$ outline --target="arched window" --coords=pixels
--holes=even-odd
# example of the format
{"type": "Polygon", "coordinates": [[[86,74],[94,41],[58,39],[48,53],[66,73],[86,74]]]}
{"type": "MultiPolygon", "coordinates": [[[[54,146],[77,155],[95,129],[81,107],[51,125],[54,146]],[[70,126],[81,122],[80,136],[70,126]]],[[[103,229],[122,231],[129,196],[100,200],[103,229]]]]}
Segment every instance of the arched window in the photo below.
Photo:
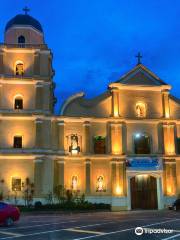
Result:
{"type": "Polygon", "coordinates": [[[22,61],[17,61],[15,65],[15,75],[18,76],[23,76],[24,72],[24,65],[22,61]]]}
{"type": "Polygon", "coordinates": [[[20,96],[16,96],[14,99],[14,109],[23,109],[23,98],[20,96]]]}
{"type": "Polygon", "coordinates": [[[139,117],[146,117],[146,104],[142,102],[138,102],[138,104],[137,102],[135,108],[136,116],[139,117]]]}
{"type": "Polygon", "coordinates": [[[134,137],[134,146],[135,154],[150,154],[150,137],[146,134],[144,134],[136,133],[134,137]]]}
{"type": "Polygon", "coordinates": [[[105,154],[106,150],[105,137],[101,136],[95,136],[94,139],[94,153],[97,154],[105,154]]]}
{"type": "Polygon", "coordinates": [[[21,35],[21,36],[18,37],[18,44],[25,44],[25,37],[21,35]]]}

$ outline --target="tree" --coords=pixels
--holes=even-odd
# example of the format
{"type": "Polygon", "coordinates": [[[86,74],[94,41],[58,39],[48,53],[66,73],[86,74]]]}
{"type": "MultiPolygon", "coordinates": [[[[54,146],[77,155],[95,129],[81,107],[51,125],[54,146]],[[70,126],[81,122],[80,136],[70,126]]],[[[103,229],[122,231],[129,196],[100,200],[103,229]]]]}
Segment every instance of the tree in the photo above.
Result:
{"type": "Polygon", "coordinates": [[[5,183],[4,179],[1,179],[0,182],[0,200],[3,200],[4,196],[4,183],[5,183]]]}
{"type": "Polygon", "coordinates": [[[34,192],[34,183],[31,183],[29,178],[26,178],[25,183],[22,183],[22,189],[24,190],[22,190],[25,203],[25,206],[29,206],[28,207],[32,204],[34,192]]]}
{"type": "Polygon", "coordinates": [[[62,185],[58,185],[54,187],[54,194],[59,203],[64,203],[65,199],[65,196],[66,190],[62,185]]]}

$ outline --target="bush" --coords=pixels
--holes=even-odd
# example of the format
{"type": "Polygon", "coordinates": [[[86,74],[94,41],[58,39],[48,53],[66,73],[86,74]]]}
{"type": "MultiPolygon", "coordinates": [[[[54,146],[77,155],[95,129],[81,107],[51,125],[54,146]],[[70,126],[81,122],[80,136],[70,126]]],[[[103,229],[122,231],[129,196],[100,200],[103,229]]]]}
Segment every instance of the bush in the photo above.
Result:
{"type": "Polygon", "coordinates": [[[42,204],[41,201],[36,201],[34,205],[34,208],[39,210],[40,209],[42,208],[42,204]]]}
{"type": "Polygon", "coordinates": [[[98,203],[91,203],[86,201],[84,202],[73,202],[75,201],[61,203],[55,204],[49,204],[41,205],[43,204],[39,201],[35,202],[33,209],[26,206],[19,206],[19,207],[22,212],[43,211],[86,211],[105,210],[110,210],[111,208],[110,204],[98,203]]]}

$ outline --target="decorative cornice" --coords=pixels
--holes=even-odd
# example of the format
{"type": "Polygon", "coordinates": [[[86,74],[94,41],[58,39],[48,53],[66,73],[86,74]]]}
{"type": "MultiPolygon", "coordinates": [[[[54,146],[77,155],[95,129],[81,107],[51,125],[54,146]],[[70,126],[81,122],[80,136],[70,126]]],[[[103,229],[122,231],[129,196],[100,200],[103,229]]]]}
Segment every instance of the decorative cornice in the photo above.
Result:
{"type": "Polygon", "coordinates": [[[43,160],[41,159],[34,159],[33,162],[36,163],[43,163],[43,160]]]}

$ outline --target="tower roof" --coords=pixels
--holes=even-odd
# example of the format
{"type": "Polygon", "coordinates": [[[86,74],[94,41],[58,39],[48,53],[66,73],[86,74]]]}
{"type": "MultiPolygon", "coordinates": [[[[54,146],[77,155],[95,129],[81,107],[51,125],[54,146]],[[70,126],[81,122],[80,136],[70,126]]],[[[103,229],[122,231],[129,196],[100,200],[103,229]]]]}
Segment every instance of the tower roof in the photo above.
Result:
{"type": "Polygon", "coordinates": [[[17,15],[13,18],[6,24],[5,31],[6,31],[12,27],[15,26],[21,26],[25,27],[26,26],[30,26],[34,28],[40,32],[43,33],[43,30],[41,24],[36,19],[31,16],[27,14],[19,14],[17,15]]]}

